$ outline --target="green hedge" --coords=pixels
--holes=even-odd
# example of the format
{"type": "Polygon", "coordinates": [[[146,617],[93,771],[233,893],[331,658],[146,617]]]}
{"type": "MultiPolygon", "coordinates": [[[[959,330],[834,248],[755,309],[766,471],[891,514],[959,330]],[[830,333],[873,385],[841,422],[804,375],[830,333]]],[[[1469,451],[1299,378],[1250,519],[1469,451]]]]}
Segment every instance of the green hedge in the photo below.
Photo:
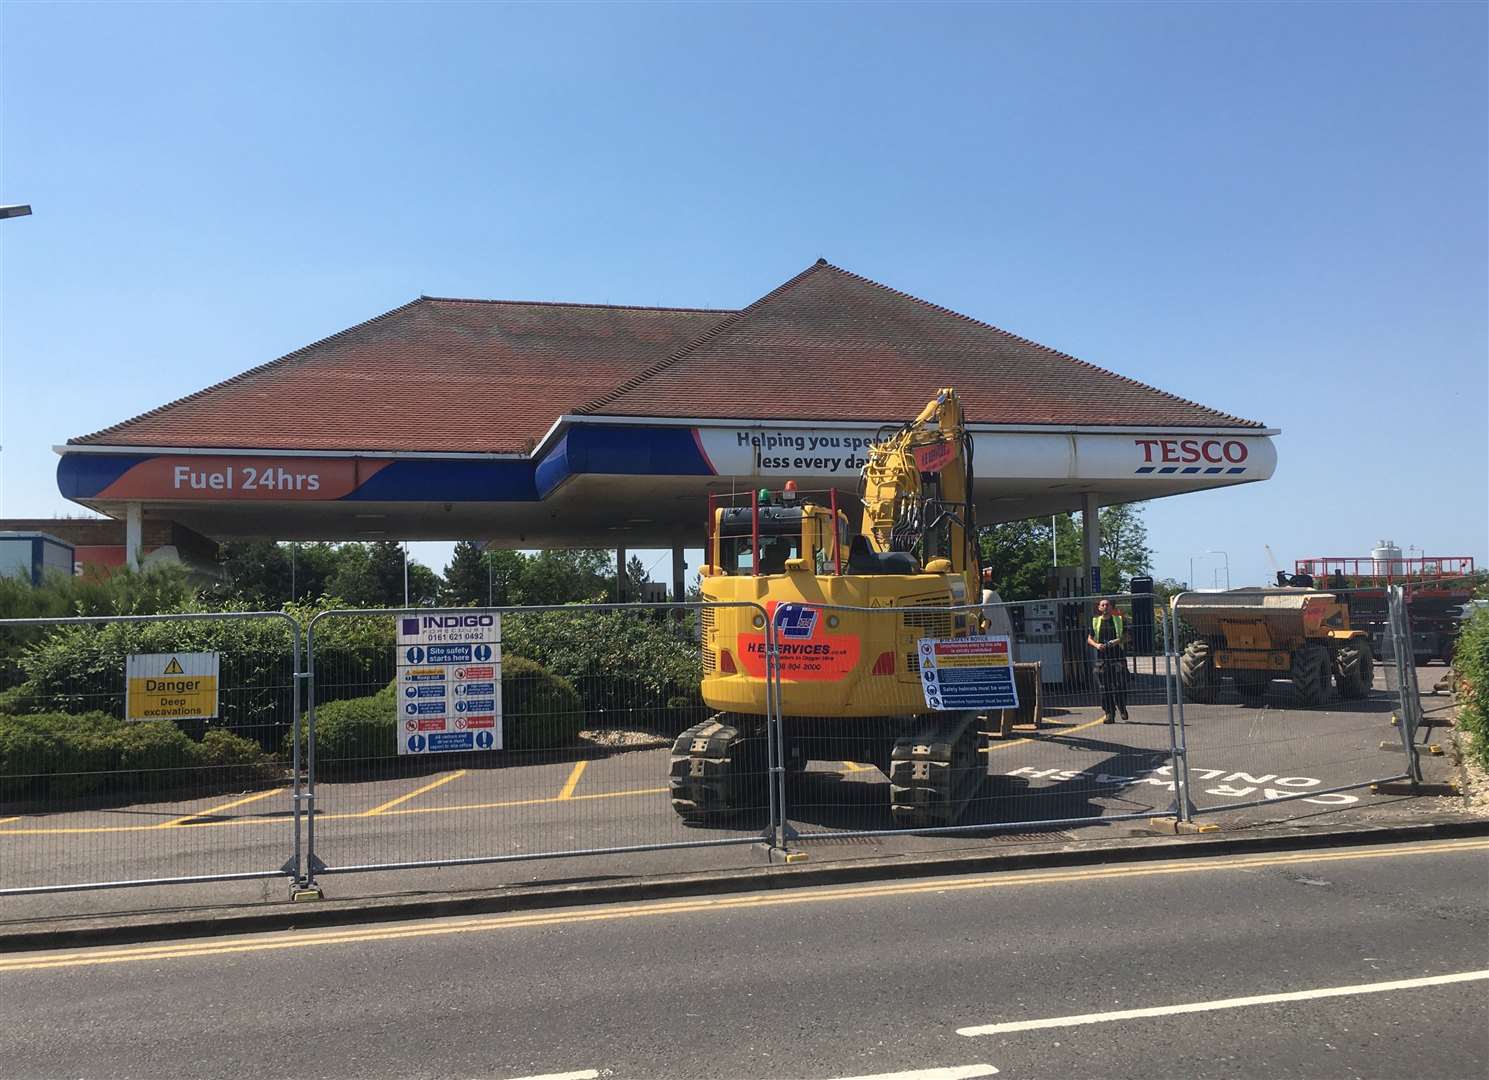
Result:
{"type": "MultiPolygon", "coordinates": [[[[24,682],[0,693],[0,709],[10,712],[99,712],[123,718],[126,657],[132,653],[215,651],[221,654],[219,723],[271,750],[279,745],[293,720],[294,668],[290,623],[276,618],[236,619],[230,618],[60,627],[34,642],[21,646],[10,662],[24,682]]],[[[316,667],[327,676],[318,680],[319,701],[364,695],[370,686],[382,686],[391,676],[394,642],[391,618],[326,618],[316,625],[316,667]]],[[[287,609],[304,627],[319,610],[313,606],[295,605],[287,609]]],[[[189,730],[196,734],[206,730],[205,720],[189,730]]]]}
{"type": "MultiPolygon", "coordinates": [[[[295,689],[288,623],[267,619],[186,621],[65,627],[22,645],[8,657],[11,687],[0,694],[0,711],[124,714],[124,662],[130,653],[215,650],[221,654],[220,724],[272,751],[282,746],[292,722],[295,689]]],[[[530,709],[530,713],[574,714],[561,723],[529,724],[530,736],[508,723],[508,731],[537,745],[554,745],[582,727],[641,728],[673,733],[697,719],[700,664],[694,613],[681,622],[659,612],[607,612],[577,606],[557,612],[506,615],[503,619],[503,648],[508,668],[518,658],[528,658],[562,681],[579,705],[530,709]]],[[[347,615],[321,619],[314,628],[316,691],[318,705],[373,697],[396,676],[392,617],[347,615]]],[[[306,627],[319,611],[315,606],[293,605],[286,609],[306,627]]],[[[183,723],[188,735],[201,736],[208,721],[183,723]]],[[[524,691],[504,682],[510,702],[524,691]]]]}
{"type": "Polygon", "coordinates": [[[1453,665],[1459,677],[1458,702],[1458,724],[1468,735],[1467,754],[1482,767],[1489,768],[1489,609],[1478,609],[1464,625],[1456,643],[1453,665]]]}
{"type": "MultiPolygon", "coordinates": [[[[505,656],[502,663],[502,689],[504,748],[511,751],[558,748],[572,743],[585,724],[585,713],[578,694],[568,681],[549,672],[540,665],[519,656],[505,656]]],[[[403,734],[400,725],[400,704],[396,684],[390,684],[371,696],[329,702],[316,708],[317,750],[317,772],[332,772],[356,767],[359,763],[396,757],[398,740],[403,734]]],[[[293,749],[291,743],[285,742],[285,755],[293,749]]]]}
{"type": "Polygon", "coordinates": [[[207,731],[201,741],[194,740],[169,721],[129,723],[101,712],[77,714],[0,715],[0,801],[63,800],[92,795],[135,796],[184,792],[207,794],[271,783],[283,772],[257,744],[217,727],[207,731]]]}
{"type": "Polygon", "coordinates": [[[671,699],[698,697],[701,674],[701,655],[696,640],[696,613],[689,612],[684,621],[677,621],[664,611],[646,612],[596,611],[582,606],[561,611],[504,615],[502,633],[504,652],[528,657],[569,681],[578,692],[593,727],[672,728],[677,722],[676,710],[668,707],[671,699]]]}

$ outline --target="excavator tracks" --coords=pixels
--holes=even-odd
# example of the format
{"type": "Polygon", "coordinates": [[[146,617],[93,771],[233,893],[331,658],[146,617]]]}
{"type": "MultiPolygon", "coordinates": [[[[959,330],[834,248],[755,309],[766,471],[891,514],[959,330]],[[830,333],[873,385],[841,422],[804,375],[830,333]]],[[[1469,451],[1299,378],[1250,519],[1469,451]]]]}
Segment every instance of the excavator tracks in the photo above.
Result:
{"type": "Polygon", "coordinates": [[[892,753],[889,774],[891,786],[890,807],[895,826],[909,828],[931,828],[954,824],[962,815],[985,778],[985,768],[978,753],[980,742],[978,715],[974,712],[937,713],[924,717],[916,731],[897,740],[892,753]]]}
{"type": "Polygon", "coordinates": [[[760,812],[766,808],[768,775],[765,732],[763,719],[721,713],[682,732],[674,743],[669,761],[669,781],[673,809],[689,825],[721,824],[744,813],[760,812]]]}

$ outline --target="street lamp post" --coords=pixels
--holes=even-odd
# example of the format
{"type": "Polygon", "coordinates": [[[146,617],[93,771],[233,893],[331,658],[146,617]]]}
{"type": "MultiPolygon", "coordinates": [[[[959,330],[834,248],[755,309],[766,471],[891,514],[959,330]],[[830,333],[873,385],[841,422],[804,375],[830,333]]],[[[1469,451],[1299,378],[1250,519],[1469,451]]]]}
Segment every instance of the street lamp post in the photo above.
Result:
{"type": "Polygon", "coordinates": [[[1221,554],[1224,558],[1224,570],[1227,591],[1231,588],[1231,582],[1228,559],[1228,552],[1217,549],[1207,549],[1206,554],[1221,554]]]}
{"type": "Polygon", "coordinates": [[[32,207],[28,204],[13,204],[11,205],[0,205],[0,219],[7,219],[32,215],[32,207]]]}

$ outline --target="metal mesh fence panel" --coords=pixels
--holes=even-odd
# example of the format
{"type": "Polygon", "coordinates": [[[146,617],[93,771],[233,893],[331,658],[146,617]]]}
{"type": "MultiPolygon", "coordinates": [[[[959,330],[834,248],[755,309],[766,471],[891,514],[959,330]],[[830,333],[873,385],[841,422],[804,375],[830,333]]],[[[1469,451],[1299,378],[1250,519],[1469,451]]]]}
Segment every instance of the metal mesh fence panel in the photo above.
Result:
{"type": "Polygon", "coordinates": [[[1108,646],[1100,660],[1086,642],[1100,597],[955,608],[936,606],[865,609],[807,604],[783,618],[777,608],[786,820],[797,840],[881,832],[1022,829],[1129,819],[1167,813],[1174,801],[1174,752],[1162,646],[1136,656],[1127,597],[1109,597],[1120,646],[1108,646]],[[1017,704],[989,690],[989,681],[1011,681],[1017,704]]]}
{"type": "Polygon", "coordinates": [[[0,622],[0,895],[173,882],[292,876],[297,862],[293,759],[299,626],[283,613],[231,613],[0,622]]]}
{"type": "Polygon", "coordinates": [[[748,723],[722,724],[699,690],[704,665],[715,661],[710,641],[719,621],[763,621],[763,610],[722,605],[586,605],[549,608],[327,612],[309,628],[314,706],[306,757],[312,763],[314,815],[307,825],[315,874],[455,865],[759,841],[771,824],[765,702],[748,723]]]}
{"type": "Polygon", "coordinates": [[[1401,703],[1390,684],[1398,645],[1388,624],[1377,633],[1352,625],[1347,590],[1250,589],[1211,593],[1185,593],[1174,598],[1172,609],[1190,795],[1197,815],[1252,808],[1254,818],[1287,817],[1299,813],[1292,800],[1334,809],[1360,802],[1359,788],[1407,775],[1406,757],[1391,720],[1401,703]]]}

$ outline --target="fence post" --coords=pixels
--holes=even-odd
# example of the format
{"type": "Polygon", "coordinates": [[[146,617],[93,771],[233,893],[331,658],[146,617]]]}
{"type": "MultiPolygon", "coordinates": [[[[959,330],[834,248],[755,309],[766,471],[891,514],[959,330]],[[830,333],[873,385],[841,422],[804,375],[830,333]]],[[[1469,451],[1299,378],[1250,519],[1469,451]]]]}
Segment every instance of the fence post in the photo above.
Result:
{"type": "Polygon", "coordinates": [[[293,849],[292,859],[282,868],[292,877],[291,888],[292,896],[306,883],[303,860],[301,803],[302,797],[302,768],[301,755],[302,723],[301,694],[306,674],[302,669],[301,628],[297,620],[286,614],[292,625],[293,638],[291,688],[293,701],[292,712],[292,803],[293,849]]]}
{"type": "Polygon", "coordinates": [[[788,839],[785,804],[785,764],[781,717],[782,713],[782,689],[780,675],[780,660],[775,621],[775,612],[768,614],[766,620],[767,663],[766,667],[767,689],[767,741],[770,748],[768,782],[770,789],[770,845],[785,853],[788,839]]]}
{"type": "Polygon", "coordinates": [[[299,801],[304,804],[305,852],[304,876],[294,894],[297,899],[313,900],[323,898],[323,892],[316,880],[317,870],[323,866],[315,852],[316,757],[316,688],[314,635],[315,625],[325,613],[321,612],[313,616],[306,629],[306,650],[305,679],[307,696],[305,786],[299,801]]]}
{"type": "Polygon", "coordinates": [[[1172,767],[1175,779],[1175,812],[1179,822],[1189,823],[1194,817],[1194,808],[1190,797],[1189,770],[1185,732],[1182,688],[1177,657],[1177,627],[1171,605],[1164,613],[1162,624],[1164,645],[1166,697],[1168,701],[1172,767]]]}
{"type": "Polygon", "coordinates": [[[1421,783],[1422,775],[1415,737],[1419,722],[1420,699],[1415,674],[1415,658],[1402,585],[1388,586],[1388,623],[1397,672],[1398,702],[1398,729],[1406,759],[1406,766],[1410,783],[1414,786],[1421,783]]]}

